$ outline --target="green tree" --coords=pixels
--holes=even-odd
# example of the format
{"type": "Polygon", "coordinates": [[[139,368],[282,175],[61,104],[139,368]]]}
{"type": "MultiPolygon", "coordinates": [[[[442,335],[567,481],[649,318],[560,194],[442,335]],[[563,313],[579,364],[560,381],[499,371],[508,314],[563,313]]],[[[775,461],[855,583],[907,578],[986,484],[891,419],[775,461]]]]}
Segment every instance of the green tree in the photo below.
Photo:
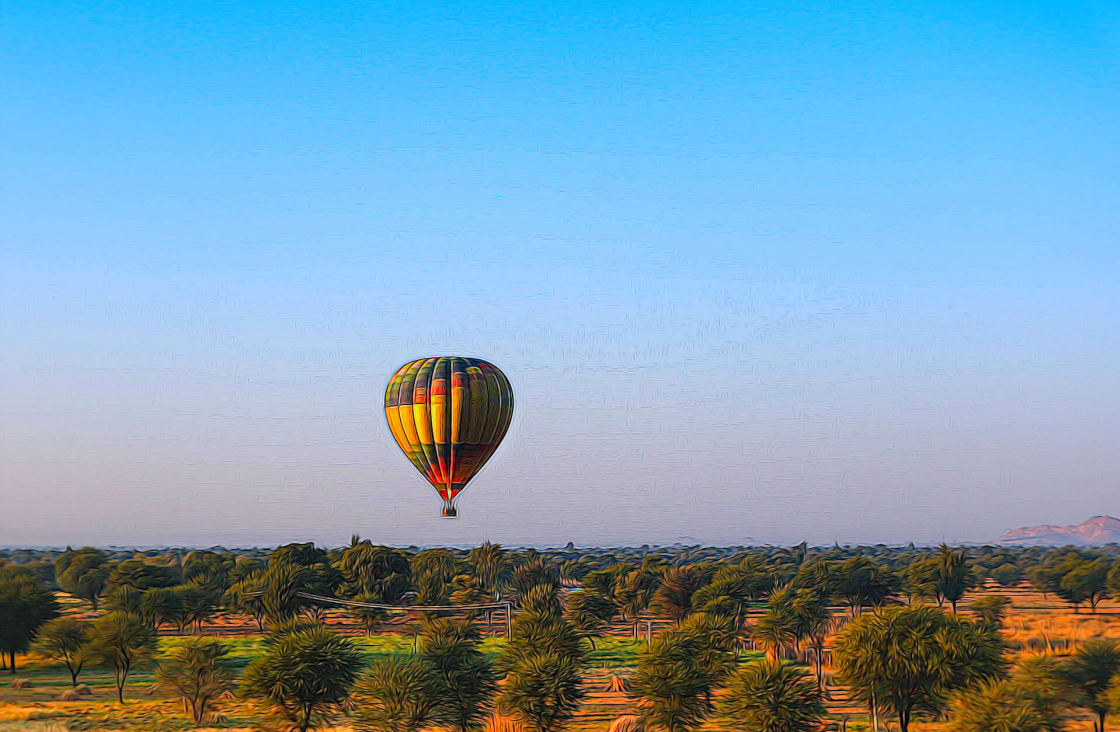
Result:
{"type": "Polygon", "coordinates": [[[1082,705],[1095,715],[1094,730],[1098,732],[1104,732],[1106,720],[1110,706],[1107,691],[1112,680],[1120,671],[1120,645],[1116,641],[1100,639],[1085,642],[1069,657],[1064,666],[1064,675],[1082,696],[1082,705]]]}
{"type": "Polygon", "coordinates": [[[91,662],[113,668],[119,703],[124,703],[124,691],[129,675],[134,669],[150,660],[156,648],[156,636],[151,626],[138,616],[126,613],[113,612],[95,621],[91,630],[88,646],[91,662]]]}
{"type": "Polygon", "coordinates": [[[228,657],[229,649],[220,641],[210,638],[191,638],[174,647],[158,662],[157,679],[162,686],[174,690],[181,699],[196,724],[202,724],[212,703],[223,693],[234,688],[235,668],[228,657]]]}
{"type": "Polygon", "coordinates": [[[271,561],[262,578],[265,590],[262,596],[262,605],[264,616],[270,624],[280,624],[291,620],[302,612],[309,610],[314,615],[319,604],[301,595],[304,593],[320,595],[325,589],[321,573],[313,568],[282,560],[271,561]]]}
{"type": "Polygon", "coordinates": [[[801,628],[793,607],[794,590],[787,587],[773,593],[767,602],[766,610],[755,622],[752,631],[752,639],[764,647],[770,659],[775,662],[781,660],[787,651],[796,645],[800,636],[801,628]]]}
{"type": "Polygon", "coordinates": [[[1009,562],[1000,565],[991,571],[992,579],[1002,586],[1009,588],[1017,586],[1023,580],[1023,572],[1019,567],[1009,562]]]}
{"type": "Polygon", "coordinates": [[[113,566],[109,574],[106,586],[106,591],[112,591],[117,588],[126,587],[142,592],[153,588],[172,587],[180,583],[180,574],[178,568],[154,562],[146,558],[134,558],[120,562],[113,566]]]}
{"type": "Polygon", "coordinates": [[[263,699],[284,719],[300,732],[304,732],[328,720],[347,696],[363,665],[361,653],[352,641],[319,625],[296,631],[281,634],[262,656],[250,663],[241,678],[241,688],[246,697],[263,699]]]}
{"type": "MultiPolygon", "coordinates": [[[[235,580],[225,594],[224,603],[229,610],[251,616],[257,624],[258,630],[263,631],[266,612],[264,596],[267,585],[265,571],[262,567],[250,571],[235,580]]],[[[231,578],[235,575],[231,572],[231,578]]]]}
{"type": "Polygon", "coordinates": [[[0,566],[0,654],[7,654],[11,674],[16,674],[16,654],[26,652],[42,626],[58,615],[58,606],[54,595],[26,569],[14,566],[0,566]]]}
{"type": "Polygon", "coordinates": [[[1013,682],[1008,680],[988,680],[958,692],[952,703],[949,728],[952,732],[1059,732],[1064,729],[1064,723],[1051,718],[1038,705],[1032,697],[1013,682]]]}
{"type": "Polygon", "coordinates": [[[86,661],[86,645],[90,632],[90,624],[71,617],[58,617],[47,622],[39,628],[38,633],[31,646],[32,653],[43,659],[63,663],[71,676],[72,686],[76,686],[78,677],[86,661]]]}
{"type": "Polygon", "coordinates": [[[561,656],[554,652],[534,652],[525,654],[511,664],[499,697],[499,707],[518,718],[530,732],[556,732],[564,728],[577,711],[584,696],[582,688],[582,665],[579,658],[561,656]]]}
{"type": "Polygon", "coordinates": [[[419,658],[380,660],[356,684],[352,697],[355,703],[353,727],[359,732],[417,732],[434,725],[443,725],[453,723],[450,707],[444,703],[440,681],[429,663],[419,658]]]}
{"type": "Polygon", "coordinates": [[[480,727],[493,708],[494,696],[497,690],[497,676],[493,667],[480,650],[481,637],[477,629],[469,620],[449,618],[435,618],[426,623],[423,632],[422,657],[434,670],[441,697],[447,702],[449,725],[459,732],[469,732],[480,727]]]}
{"type": "Polygon", "coordinates": [[[1007,610],[1011,605],[1011,600],[1005,596],[997,595],[987,595],[977,599],[971,603],[971,609],[976,617],[981,621],[997,629],[1001,627],[1007,610]]]}
{"type": "Polygon", "coordinates": [[[668,569],[664,573],[650,603],[650,607],[655,614],[679,623],[693,613],[696,609],[693,604],[693,596],[712,579],[710,568],[698,565],[688,565],[668,569]]]}
{"type": "Polygon", "coordinates": [[[342,550],[334,564],[342,579],[340,590],[347,598],[359,595],[378,598],[373,602],[388,604],[399,604],[412,585],[410,558],[406,552],[391,547],[373,545],[369,540],[360,540],[356,535],[348,548],[342,550]]]}
{"type": "Polygon", "coordinates": [[[711,686],[711,678],[707,669],[701,667],[696,660],[700,650],[700,640],[694,635],[683,633],[678,629],[668,629],[653,638],[648,649],[639,656],[637,668],[631,679],[631,693],[638,701],[640,717],[647,727],[672,732],[684,732],[695,729],[701,725],[709,711],[708,696],[711,686]]]}
{"type": "Polygon", "coordinates": [[[61,588],[70,594],[89,601],[95,611],[98,609],[99,599],[105,588],[109,572],[107,555],[102,551],[88,546],[78,550],[68,548],[55,559],[55,578],[61,588]]]}
{"type": "Polygon", "coordinates": [[[545,583],[531,588],[522,585],[524,612],[514,621],[510,640],[500,661],[501,667],[508,673],[499,698],[499,706],[516,716],[533,732],[553,732],[561,728],[571,719],[583,698],[582,673],[585,656],[578,631],[562,614],[556,586],[548,582],[546,577],[545,583]]]}
{"type": "Polygon", "coordinates": [[[372,594],[359,594],[353,598],[355,602],[366,603],[366,605],[347,606],[346,612],[349,616],[361,622],[364,631],[367,636],[372,636],[388,616],[388,612],[381,608],[366,606],[373,604],[384,604],[379,596],[372,594]]]}
{"type": "Polygon", "coordinates": [[[419,552],[410,560],[413,584],[417,593],[416,604],[423,605],[443,605],[449,603],[452,581],[460,572],[460,563],[451,552],[443,548],[437,548],[419,552]]]}
{"type": "Polygon", "coordinates": [[[182,608],[186,624],[194,624],[195,633],[201,633],[202,624],[217,612],[222,597],[216,588],[196,581],[174,588],[179,604],[182,608]]]}
{"type": "Polygon", "coordinates": [[[1049,594],[1058,594],[1061,577],[1061,573],[1055,571],[1052,567],[1041,565],[1029,569],[1026,573],[1027,578],[1034,589],[1042,594],[1045,600],[1049,594]]]}
{"type": "Polygon", "coordinates": [[[760,661],[750,664],[733,676],[716,708],[725,728],[731,732],[813,732],[819,729],[826,711],[822,703],[819,687],[804,670],[786,662],[760,661]]]}
{"type": "Polygon", "coordinates": [[[936,608],[918,605],[883,609],[873,614],[865,614],[849,623],[839,635],[834,646],[833,659],[841,680],[849,686],[854,695],[872,707],[887,707],[896,715],[902,732],[907,732],[914,712],[939,713],[950,694],[981,679],[995,676],[1003,670],[1002,643],[989,629],[954,615],[948,615],[936,608]]]}
{"type": "Polygon", "coordinates": [[[664,569],[661,565],[648,558],[643,563],[641,568],[628,572],[618,581],[613,597],[623,618],[632,623],[634,638],[638,637],[640,616],[648,609],[660,584],[664,569]]]}
{"type": "MultiPolygon", "coordinates": [[[[174,624],[180,631],[184,630],[188,622],[188,616],[177,589],[173,587],[151,589],[139,595],[135,603],[135,607],[126,607],[131,603],[124,603],[125,607],[116,608],[125,611],[131,609],[139,615],[154,628],[158,629],[161,624],[168,623],[174,624]]],[[[115,599],[120,595],[114,594],[115,599]]],[[[133,592],[126,592],[128,596],[133,592]]]]}
{"type": "Polygon", "coordinates": [[[1111,565],[1104,558],[1091,561],[1079,561],[1068,567],[1059,580],[1056,592],[1062,599],[1073,605],[1076,613],[1082,603],[1088,601],[1092,611],[1095,615],[1099,601],[1108,595],[1107,579],[1111,565]]]}
{"type": "Polygon", "coordinates": [[[827,597],[816,590],[803,589],[796,592],[791,599],[792,626],[799,641],[807,641],[812,652],[818,687],[823,689],[823,657],[826,638],[833,625],[833,620],[827,597]]]}
{"type": "Polygon", "coordinates": [[[831,594],[843,601],[848,607],[853,616],[858,615],[864,608],[881,606],[900,589],[897,575],[888,567],[878,564],[863,556],[857,556],[845,561],[836,563],[831,569],[830,574],[831,581],[827,587],[827,594],[831,594]]]}
{"type": "Polygon", "coordinates": [[[182,584],[192,584],[203,587],[220,596],[228,590],[231,584],[230,574],[235,562],[233,557],[206,550],[196,550],[188,553],[182,560],[182,584]]]}
{"type": "Polygon", "coordinates": [[[1051,655],[1034,655],[1021,659],[1013,671],[1012,678],[1015,683],[1017,692],[1029,698],[1032,702],[1057,729],[1064,729],[1071,713],[1071,705],[1081,694],[1066,675],[1064,659],[1051,655]]]}
{"type": "Polygon", "coordinates": [[[595,647],[595,638],[601,636],[609,624],[617,609],[615,604],[609,597],[599,593],[587,590],[579,590],[568,595],[565,611],[565,615],[567,619],[582,637],[587,638],[593,650],[595,647]]]}

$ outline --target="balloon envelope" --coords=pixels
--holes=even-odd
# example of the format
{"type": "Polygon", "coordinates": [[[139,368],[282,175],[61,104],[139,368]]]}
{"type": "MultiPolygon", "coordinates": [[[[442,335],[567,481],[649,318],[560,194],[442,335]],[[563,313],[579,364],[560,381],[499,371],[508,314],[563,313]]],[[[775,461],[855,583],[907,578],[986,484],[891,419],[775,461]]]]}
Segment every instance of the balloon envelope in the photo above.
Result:
{"type": "Polygon", "coordinates": [[[513,395],[509,380],[495,365],[481,359],[462,357],[429,357],[409,362],[400,367],[389,381],[385,397],[385,413],[390,430],[399,447],[444,500],[444,516],[456,516],[453,500],[494,453],[507,432],[513,413],[513,395]]]}

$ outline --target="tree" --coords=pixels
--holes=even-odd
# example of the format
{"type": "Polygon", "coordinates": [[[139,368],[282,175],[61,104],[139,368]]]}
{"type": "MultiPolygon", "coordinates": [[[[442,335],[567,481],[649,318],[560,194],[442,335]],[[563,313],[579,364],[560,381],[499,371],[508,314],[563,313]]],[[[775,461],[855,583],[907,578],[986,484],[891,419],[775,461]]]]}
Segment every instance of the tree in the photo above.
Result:
{"type": "Polygon", "coordinates": [[[1081,694],[1065,673],[1064,659],[1051,655],[1034,655],[1022,659],[1014,669],[1012,677],[1018,693],[1028,698],[1054,726],[1054,730],[1064,730],[1071,712],[1071,706],[1081,694]]]}
{"type": "Polygon", "coordinates": [[[76,686],[78,677],[86,661],[86,645],[91,630],[90,624],[70,617],[58,617],[47,622],[39,628],[38,634],[31,646],[32,652],[40,658],[63,663],[71,676],[72,686],[76,686]]]}
{"type": "Polygon", "coordinates": [[[579,590],[568,596],[565,611],[565,616],[581,636],[588,639],[594,651],[595,645],[595,638],[602,635],[616,611],[616,606],[610,598],[599,593],[587,590],[579,590]]]}
{"type": "Polygon", "coordinates": [[[467,560],[480,584],[490,595],[491,599],[496,600],[500,599],[502,590],[510,578],[512,570],[508,551],[502,548],[500,544],[494,544],[488,541],[477,547],[470,550],[467,560]]]}
{"type": "MultiPolygon", "coordinates": [[[[349,616],[357,620],[362,624],[366,636],[372,636],[377,630],[388,615],[387,611],[380,608],[358,605],[346,607],[346,612],[349,616]]],[[[371,604],[380,604],[380,597],[370,594],[359,594],[352,599],[357,602],[371,604]]]]}
{"type": "Polygon", "coordinates": [[[224,597],[224,604],[231,610],[252,616],[257,625],[259,630],[263,631],[266,612],[264,600],[264,594],[267,583],[264,569],[258,568],[250,571],[233,582],[224,597]]]}
{"type": "Polygon", "coordinates": [[[179,584],[180,574],[177,568],[163,564],[156,563],[146,558],[133,558],[118,563],[111,568],[105,588],[109,591],[122,587],[128,587],[138,591],[145,591],[153,588],[170,587],[179,584]]]}
{"type": "Polygon", "coordinates": [[[813,732],[819,729],[826,711],[822,703],[819,688],[812,678],[801,669],[787,662],[760,661],[752,663],[733,676],[716,709],[729,732],[813,732]]]}
{"type": "Polygon", "coordinates": [[[1056,572],[1052,567],[1041,565],[1029,569],[1026,573],[1027,578],[1034,589],[1042,594],[1044,599],[1050,594],[1057,594],[1061,577],[1061,573],[1056,572]]]}
{"type": "Polygon", "coordinates": [[[362,666],[362,656],[352,641],[318,624],[309,628],[280,635],[262,656],[253,661],[246,669],[241,680],[242,691],[248,697],[262,699],[300,732],[304,732],[329,719],[346,697],[362,666]]]}
{"type": "Polygon", "coordinates": [[[1108,595],[1107,581],[1110,565],[1104,558],[1091,561],[1081,561],[1068,568],[1059,581],[1056,593],[1064,600],[1072,604],[1076,613],[1080,604],[1086,601],[1090,602],[1091,612],[1095,614],[1099,601],[1108,595]]]}
{"type": "Polygon", "coordinates": [[[936,554],[915,561],[905,570],[906,586],[909,592],[934,600],[941,606],[948,602],[955,613],[959,601],[968,590],[975,586],[976,578],[968,564],[966,549],[954,550],[943,543],[936,554]]]}
{"type": "Polygon", "coordinates": [[[807,640],[812,651],[818,688],[823,689],[823,658],[825,641],[833,623],[832,615],[829,608],[827,596],[821,594],[816,590],[797,590],[791,601],[792,624],[798,641],[807,640]]]}
{"type": "MultiPolygon", "coordinates": [[[[140,594],[132,610],[138,614],[154,628],[158,629],[161,624],[168,623],[174,624],[180,631],[184,630],[188,622],[188,616],[177,588],[167,587],[165,588],[154,588],[140,594]]],[[[118,610],[129,610],[129,607],[119,607],[118,610]]]]}
{"type": "Polygon", "coordinates": [[[692,661],[706,676],[708,682],[703,694],[709,711],[711,711],[711,690],[735,669],[735,659],[733,653],[737,640],[738,633],[731,618],[704,613],[698,613],[691,616],[681,624],[677,630],[683,639],[695,645],[695,654],[692,661]]]}
{"type": "Polygon", "coordinates": [[[355,706],[353,726],[359,732],[418,732],[430,726],[452,723],[450,709],[441,696],[441,686],[433,668],[426,660],[415,658],[400,660],[385,660],[375,663],[366,675],[359,680],[352,695],[355,706]]]}
{"type": "Polygon", "coordinates": [[[520,597],[536,587],[547,586],[558,588],[560,584],[560,574],[558,566],[536,554],[532,554],[526,559],[514,565],[509,578],[509,588],[515,597],[520,597]]]}
{"type": "Polygon", "coordinates": [[[499,698],[500,707],[519,719],[530,732],[556,732],[562,729],[577,711],[584,696],[582,689],[582,665],[579,658],[561,656],[554,652],[537,652],[527,654],[513,663],[509,670],[499,698]]]}
{"type": "Polygon", "coordinates": [[[220,596],[228,590],[231,584],[230,574],[235,562],[231,556],[205,550],[196,550],[188,553],[182,560],[181,580],[182,584],[199,586],[211,591],[220,596]]]}
{"type": "Polygon", "coordinates": [[[88,646],[92,662],[113,668],[118,696],[118,703],[124,703],[124,689],[129,675],[133,669],[151,659],[156,647],[156,636],[151,626],[138,616],[126,613],[113,612],[95,621],[92,628],[88,646]]]}
{"type": "Polygon", "coordinates": [[[78,550],[68,549],[57,557],[55,564],[55,574],[56,580],[61,588],[72,595],[89,601],[96,612],[98,608],[98,601],[105,587],[108,576],[108,556],[102,551],[89,546],[78,550]]]}
{"type": "Polygon", "coordinates": [[[664,568],[654,562],[644,561],[642,567],[625,574],[616,585],[614,598],[622,617],[633,624],[634,637],[638,638],[639,618],[648,608],[661,581],[664,568]]]}
{"type": "Polygon", "coordinates": [[[48,590],[28,571],[20,567],[0,566],[0,635],[0,654],[7,654],[11,674],[16,674],[16,654],[26,652],[41,626],[58,615],[58,605],[53,593],[48,590]]]}
{"type": "Polygon", "coordinates": [[[966,549],[952,550],[947,545],[942,544],[936,557],[937,569],[935,588],[939,602],[946,601],[950,603],[953,612],[956,613],[957,604],[964,594],[975,585],[975,578],[968,565],[966,549]]]}
{"type": "Polygon", "coordinates": [[[417,593],[416,604],[425,605],[446,605],[450,599],[451,583],[460,570],[460,562],[445,548],[436,548],[420,552],[411,559],[411,572],[415,589],[417,593]]]}
{"type": "Polygon", "coordinates": [[[865,614],[849,623],[836,639],[833,656],[841,680],[849,686],[853,694],[873,708],[883,706],[893,711],[903,732],[907,732],[914,711],[936,713],[942,708],[949,694],[979,680],[997,675],[1003,670],[1002,643],[989,629],[954,615],[950,616],[936,608],[918,605],[883,609],[873,614],[865,614]]]}
{"type": "Polygon", "coordinates": [[[692,600],[694,595],[710,581],[712,575],[708,568],[697,565],[680,566],[666,570],[651,600],[650,607],[658,615],[679,623],[695,611],[692,600]]]}
{"type": "Polygon", "coordinates": [[[787,649],[792,647],[798,642],[800,630],[798,620],[793,609],[793,599],[794,593],[791,588],[784,588],[772,594],[768,601],[766,610],[755,622],[752,632],[753,639],[764,647],[770,659],[776,662],[781,660],[787,649]]]}
{"type": "Polygon", "coordinates": [[[991,575],[992,579],[1002,586],[1009,588],[1017,586],[1023,580],[1023,572],[1019,567],[1009,562],[1000,565],[991,571],[991,575]]]}
{"type": "Polygon", "coordinates": [[[396,604],[400,602],[404,593],[408,592],[412,584],[410,558],[405,551],[384,546],[375,546],[368,540],[360,540],[355,535],[350,545],[340,553],[334,565],[341,576],[340,592],[349,597],[360,595],[377,598],[374,602],[386,604],[396,604]]]}
{"type": "Polygon", "coordinates": [[[552,732],[562,728],[575,713],[583,697],[581,672],[585,661],[585,654],[576,628],[562,616],[556,586],[547,583],[522,590],[524,611],[514,622],[510,640],[500,661],[501,667],[508,673],[499,698],[499,705],[521,720],[533,732],[552,732]]]}
{"type": "Polygon", "coordinates": [[[899,588],[898,576],[887,567],[876,563],[862,556],[857,556],[843,562],[834,563],[829,574],[831,581],[826,587],[826,594],[833,594],[848,606],[852,615],[858,615],[865,607],[878,607],[884,604],[899,588]]]}
{"type": "Polygon", "coordinates": [[[1011,600],[1005,596],[997,595],[986,595],[972,602],[971,609],[978,619],[996,629],[1001,627],[1007,610],[1011,605],[1011,600]]]}
{"type": "Polygon", "coordinates": [[[492,709],[494,696],[497,690],[497,677],[493,667],[480,650],[481,635],[470,621],[451,618],[434,618],[424,626],[422,657],[435,671],[440,696],[447,702],[449,725],[459,732],[467,732],[479,728],[492,709]]]}
{"type": "Polygon", "coordinates": [[[640,717],[646,726],[672,732],[683,732],[699,727],[710,709],[707,698],[712,680],[707,670],[695,662],[700,650],[697,636],[684,634],[678,629],[670,629],[660,633],[652,640],[648,649],[639,656],[637,669],[631,678],[631,693],[638,701],[640,717]]]}
{"type": "MultiPolygon", "coordinates": [[[[467,561],[473,571],[473,575],[479,588],[484,594],[484,601],[497,601],[502,598],[502,594],[511,577],[513,568],[508,551],[499,546],[488,541],[469,551],[467,561]]],[[[492,624],[492,611],[487,609],[486,614],[488,626],[492,624]]]]}
{"type": "Polygon", "coordinates": [[[209,587],[202,583],[193,582],[174,588],[179,603],[182,608],[185,622],[194,625],[196,633],[201,633],[202,624],[217,611],[221,596],[217,589],[209,587]]]}
{"type": "Polygon", "coordinates": [[[1064,723],[1053,719],[1039,706],[1032,697],[1013,682],[1008,680],[989,680],[958,692],[952,704],[949,729],[953,732],[1058,732],[1064,729],[1064,723]]]}
{"type": "Polygon", "coordinates": [[[209,638],[190,638],[172,649],[160,660],[157,672],[157,678],[160,684],[175,691],[179,695],[195,723],[202,724],[205,719],[209,706],[223,693],[233,688],[235,668],[227,657],[229,649],[219,641],[209,638]]]}
{"type": "Polygon", "coordinates": [[[1120,645],[1115,640],[1091,640],[1081,645],[1068,659],[1064,667],[1064,675],[1083,696],[1082,705],[1096,716],[1094,727],[1095,732],[1103,732],[1109,708],[1107,693],[1111,681],[1120,671],[1120,645]]]}
{"type": "Polygon", "coordinates": [[[317,608],[316,603],[300,595],[300,593],[319,594],[324,590],[322,576],[314,569],[287,561],[271,561],[262,578],[265,590],[262,596],[262,605],[265,618],[272,624],[279,624],[291,620],[298,614],[310,608],[317,608]]]}

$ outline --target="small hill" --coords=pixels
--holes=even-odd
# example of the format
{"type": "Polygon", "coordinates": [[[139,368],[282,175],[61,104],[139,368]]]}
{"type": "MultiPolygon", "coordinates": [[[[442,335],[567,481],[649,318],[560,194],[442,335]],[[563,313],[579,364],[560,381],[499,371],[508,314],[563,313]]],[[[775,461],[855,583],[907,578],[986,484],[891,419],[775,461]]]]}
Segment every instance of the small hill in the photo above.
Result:
{"type": "Polygon", "coordinates": [[[1095,516],[1080,524],[1067,526],[1047,525],[1023,527],[1006,531],[999,539],[999,543],[1051,546],[1077,545],[1092,546],[1114,543],[1120,543],[1120,520],[1109,516],[1095,516]]]}

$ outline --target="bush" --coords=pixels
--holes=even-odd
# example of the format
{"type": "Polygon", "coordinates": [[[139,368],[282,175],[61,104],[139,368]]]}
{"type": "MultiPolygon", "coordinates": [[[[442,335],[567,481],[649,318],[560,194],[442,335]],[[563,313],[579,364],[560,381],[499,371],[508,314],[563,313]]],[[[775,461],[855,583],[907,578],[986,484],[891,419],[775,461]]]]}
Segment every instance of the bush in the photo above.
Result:
{"type": "Polygon", "coordinates": [[[171,650],[159,664],[157,675],[160,684],[174,690],[182,699],[195,723],[200,724],[204,721],[209,705],[225,692],[233,687],[234,667],[227,658],[228,650],[220,641],[207,638],[191,638],[171,650]]]}

